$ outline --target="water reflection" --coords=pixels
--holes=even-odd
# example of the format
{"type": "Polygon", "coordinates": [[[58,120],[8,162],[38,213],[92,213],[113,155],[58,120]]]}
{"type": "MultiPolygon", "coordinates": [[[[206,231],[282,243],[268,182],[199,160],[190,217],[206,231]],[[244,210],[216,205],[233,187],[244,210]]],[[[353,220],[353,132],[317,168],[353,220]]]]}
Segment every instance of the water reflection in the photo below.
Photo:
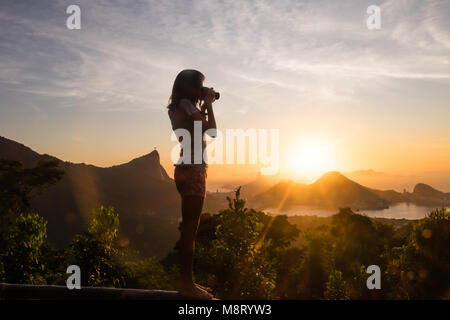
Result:
{"type": "MultiPolygon", "coordinates": [[[[420,206],[409,203],[399,203],[390,206],[388,209],[376,210],[362,210],[359,212],[370,217],[390,218],[401,219],[420,219],[426,216],[431,211],[437,208],[431,207],[420,206]]],[[[325,217],[337,213],[338,210],[333,210],[307,206],[293,206],[287,210],[284,210],[278,213],[290,216],[297,215],[315,215],[321,217],[325,217]]],[[[276,208],[268,208],[264,211],[271,213],[276,213],[276,208]]]]}

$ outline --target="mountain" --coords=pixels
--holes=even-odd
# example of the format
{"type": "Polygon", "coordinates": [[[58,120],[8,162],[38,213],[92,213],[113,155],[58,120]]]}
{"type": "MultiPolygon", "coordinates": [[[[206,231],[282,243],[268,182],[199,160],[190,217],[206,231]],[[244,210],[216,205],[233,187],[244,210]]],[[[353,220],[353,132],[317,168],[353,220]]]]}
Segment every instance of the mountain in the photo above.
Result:
{"type": "Polygon", "coordinates": [[[426,184],[422,183],[418,183],[414,188],[412,195],[415,199],[416,202],[423,204],[450,206],[450,193],[445,193],[438,190],[426,184]]]}
{"type": "Polygon", "coordinates": [[[382,191],[373,189],[370,190],[391,203],[404,202],[413,203],[417,205],[428,206],[440,206],[445,207],[450,206],[450,193],[445,193],[434,188],[426,184],[422,183],[417,183],[414,188],[412,193],[404,191],[402,194],[393,190],[382,191]]]}
{"type": "Polygon", "coordinates": [[[368,188],[353,181],[338,172],[328,172],[315,182],[309,185],[295,183],[291,181],[287,182],[280,182],[268,190],[254,197],[252,205],[260,208],[277,207],[281,209],[294,205],[302,205],[315,206],[324,208],[335,209],[342,207],[349,207],[353,209],[382,209],[387,208],[392,204],[400,202],[405,202],[428,206],[450,206],[450,193],[444,193],[422,183],[417,184],[412,193],[405,192],[401,193],[391,190],[379,190],[368,188]]]}
{"type": "Polygon", "coordinates": [[[340,207],[347,206],[362,209],[372,208],[381,209],[389,207],[387,201],[373,193],[367,188],[349,179],[340,173],[338,172],[328,172],[314,183],[308,186],[308,199],[316,204],[325,203],[333,207],[340,207]]]}
{"type": "Polygon", "coordinates": [[[204,204],[204,211],[210,213],[217,212],[223,209],[228,207],[227,197],[234,198],[235,190],[239,187],[241,187],[240,192],[240,196],[244,199],[249,203],[251,203],[251,199],[256,195],[261,193],[267,190],[274,185],[275,182],[279,180],[279,175],[271,176],[266,176],[259,174],[257,174],[256,178],[249,182],[240,183],[236,182],[223,185],[222,188],[232,191],[220,192],[208,192],[204,204]]]}
{"type": "Polygon", "coordinates": [[[446,196],[446,194],[426,184],[422,183],[418,183],[414,188],[413,193],[418,196],[428,198],[435,198],[439,199],[447,197],[446,196]]]}
{"type": "Polygon", "coordinates": [[[267,191],[255,197],[255,201],[267,206],[281,206],[281,208],[291,205],[305,205],[318,206],[333,209],[341,207],[350,207],[360,209],[380,209],[388,207],[388,202],[384,199],[374,193],[369,189],[349,179],[338,172],[328,172],[315,182],[309,185],[287,182],[279,183],[267,191]]]}
{"type": "Polygon", "coordinates": [[[65,173],[61,181],[47,189],[43,193],[32,200],[32,208],[48,221],[48,232],[49,240],[58,247],[62,248],[67,246],[74,235],[83,231],[92,210],[102,205],[114,207],[120,218],[120,239],[123,246],[127,244],[145,254],[163,255],[171,249],[178,237],[179,197],[173,182],[160,164],[159,153],[155,151],[124,164],[105,168],[83,164],[77,164],[63,161],[48,155],[42,155],[21,144],[0,136],[0,158],[9,159],[19,161],[26,167],[32,166],[40,160],[56,159],[65,173]]]}
{"type": "Polygon", "coordinates": [[[259,174],[258,174],[255,180],[252,181],[246,184],[243,184],[241,190],[241,196],[244,198],[251,198],[254,196],[267,190],[272,186],[273,186],[275,181],[279,180],[278,176],[266,176],[259,174]]]}

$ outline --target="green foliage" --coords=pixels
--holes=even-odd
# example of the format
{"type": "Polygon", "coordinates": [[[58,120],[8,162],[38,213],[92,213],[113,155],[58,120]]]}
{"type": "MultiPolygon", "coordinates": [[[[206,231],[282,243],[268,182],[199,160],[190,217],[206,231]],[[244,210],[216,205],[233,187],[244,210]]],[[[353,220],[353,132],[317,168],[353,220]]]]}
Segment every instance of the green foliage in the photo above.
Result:
{"type": "Polygon", "coordinates": [[[425,218],[418,221],[413,227],[410,242],[419,252],[428,259],[431,264],[442,264],[443,261],[449,261],[450,257],[450,250],[446,250],[450,241],[450,211],[449,213],[445,207],[441,209],[437,209],[433,211],[425,218]]]}
{"type": "Polygon", "coordinates": [[[89,225],[88,229],[89,233],[93,235],[100,241],[106,244],[112,244],[116,241],[118,236],[119,222],[119,215],[115,212],[113,207],[106,207],[102,206],[96,210],[92,211],[92,219],[89,225]]]}
{"type": "Polygon", "coordinates": [[[47,232],[46,228],[47,222],[34,212],[26,215],[22,214],[18,216],[12,225],[11,225],[5,238],[5,246],[1,256],[5,275],[4,277],[7,282],[18,283],[31,283],[35,284],[46,283],[43,274],[48,271],[42,258],[44,245],[47,237],[47,232]]]}
{"type": "Polygon", "coordinates": [[[35,167],[29,168],[24,168],[20,162],[2,159],[0,159],[0,225],[20,213],[29,211],[30,207],[30,200],[33,195],[40,191],[45,187],[49,186],[59,181],[63,175],[63,171],[58,168],[59,163],[55,160],[39,162],[35,167]]]}
{"type": "Polygon", "coordinates": [[[87,286],[102,286],[121,287],[125,285],[125,266],[122,260],[123,254],[120,249],[117,241],[119,222],[118,215],[112,207],[106,207],[102,206],[92,212],[92,219],[88,227],[88,231],[84,233],[75,236],[70,246],[68,256],[69,264],[74,264],[79,266],[82,271],[82,285],[87,286]]]}
{"type": "Polygon", "coordinates": [[[309,234],[307,237],[307,245],[305,249],[306,252],[305,256],[300,265],[297,276],[297,293],[295,298],[306,299],[321,299],[326,288],[326,284],[329,272],[330,274],[331,264],[329,254],[329,245],[325,239],[314,234],[309,234]]]}
{"type": "Polygon", "coordinates": [[[245,298],[274,298],[277,274],[276,269],[278,258],[276,250],[288,246],[290,242],[298,233],[294,226],[290,225],[285,218],[270,217],[261,212],[247,209],[244,200],[240,198],[240,189],[236,189],[235,199],[227,198],[229,207],[216,215],[202,220],[199,230],[199,236],[197,242],[196,270],[205,284],[213,288],[219,297],[240,299],[245,298]]]}
{"type": "Polygon", "coordinates": [[[124,269],[119,258],[119,253],[117,249],[109,244],[100,242],[95,236],[89,233],[83,233],[75,236],[70,246],[69,257],[69,264],[74,264],[79,266],[82,271],[82,277],[81,282],[83,286],[95,286],[120,287],[124,285],[124,269]]]}
{"type": "Polygon", "coordinates": [[[50,284],[59,285],[66,285],[66,282],[68,275],[66,272],[67,268],[66,257],[66,250],[56,250],[46,241],[43,246],[42,249],[41,261],[43,261],[46,267],[45,272],[43,275],[45,279],[46,283],[50,284]]]}
{"type": "Polygon", "coordinates": [[[127,279],[126,280],[127,287],[147,289],[156,289],[175,290],[176,288],[172,283],[172,278],[173,276],[171,272],[164,269],[163,265],[154,257],[150,257],[150,258],[127,261],[125,264],[126,274],[127,279]]]}
{"type": "Polygon", "coordinates": [[[19,215],[4,235],[0,252],[0,281],[6,281],[12,283],[45,284],[54,284],[65,285],[67,277],[66,270],[67,266],[74,264],[80,266],[83,286],[106,286],[123,287],[127,285],[137,288],[158,289],[175,289],[171,286],[173,274],[164,270],[163,266],[154,258],[140,259],[136,253],[121,248],[118,244],[119,217],[112,207],[103,206],[92,212],[92,218],[86,232],[75,236],[68,250],[56,250],[51,247],[46,240],[47,236],[46,229],[47,222],[37,214],[19,215]]]}
{"type": "Polygon", "coordinates": [[[272,217],[258,211],[247,209],[237,190],[235,199],[228,199],[229,207],[215,215],[202,215],[197,240],[197,254],[195,262],[195,273],[200,283],[212,287],[220,298],[264,298],[313,299],[399,299],[431,297],[444,298],[448,295],[448,239],[449,241],[448,213],[442,210],[431,213],[428,217],[420,220],[410,229],[403,228],[400,236],[393,225],[379,222],[366,216],[354,213],[349,209],[342,209],[335,215],[328,219],[329,223],[322,225],[312,222],[314,227],[303,232],[301,246],[297,248],[290,246],[300,233],[284,216],[272,217]],[[367,277],[366,266],[373,264],[380,266],[382,273],[382,290],[369,290],[366,285],[367,277]],[[418,281],[422,277],[428,281],[418,281]]]}
{"type": "Polygon", "coordinates": [[[383,252],[386,244],[392,236],[394,230],[378,227],[369,217],[353,213],[349,208],[339,210],[339,213],[332,217],[332,226],[331,233],[335,238],[334,254],[336,267],[345,274],[354,274],[358,272],[361,265],[370,265],[374,264],[381,265],[382,263],[381,255],[383,252]]]}
{"type": "MultiPolygon", "coordinates": [[[[246,207],[238,188],[233,199],[228,198],[228,208],[213,215],[202,215],[197,238],[197,246],[194,266],[197,282],[212,288],[218,297],[226,299],[346,299],[448,299],[450,295],[450,249],[450,213],[445,209],[438,209],[402,230],[401,235],[395,227],[355,213],[348,209],[342,209],[335,215],[327,219],[327,224],[318,224],[311,218],[303,220],[311,224],[311,228],[302,229],[302,242],[295,242],[300,233],[296,226],[285,216],[272,216],[246,207]],[[382,290],[369,290],[366,286],[366,265],[378,264],[382,272],[382,290]]],[[[83,286],[99,286],[130,287],[148,289],[176,289],[177,263],[173,252],[162,263],[153,257],[142,259],[138,253],[122,248],[119,244],[119,216],[112,207],[102,207],[92,211],[92,218],[85,232],[75,236],[67,250],[54,250],[47,241],[47,222],[35,213],[17,215],[0,234],[0,280],[13,283],[48,284],[65,284],[67,266],[73,264],[80,266],[83,286]]],[[[26,192],[5,206],[11,213],[26,205],[30,193],[26,192]]],[[[13,163],[3,162],[3,169],[7,165],[15,171],[25,170],[13,163]]],[[[43,185],[37,176],[32,185],[43,185]]],[[[0,176],[2,184],[11,177],[0,176]]]]}
{"type": "Polygon", "coordinates": [[[298,292],[299,283],[300,279],[300,272],[299,267],[305,259],[305,249],[301,249],[294,247],[289,247],[279,253],[277,261],[277,267],[276,294],[278,298],[285,299],[294,299],[299,297],[298,292]]]}
{"type": "Polygon", "coordinates": [[[240,192],[239,188],[236,192],[236,198],[234,199],[227,198],[229,205],[229,209],[222,212],[219,216],[215,234],[216,236],[216,245],[227,250],[231,250],[233,258],[240,260],[247,255],[252,253],[255,248],[257,242],[260,234],[262,233],[264,226],[259,220],[255,211],[249,211],[245,206],[245,201],[240,198],[240,192]]]}
{"type": "Polygon", "coordinates": [[[373,219],[366,216],[354,213],[348,208],[340,209],[338,214],[332,216],[332,226],[330,232],[332,238],[333,246],[332,255],[334,259],[335,268],[342,271],[344,279],[351,285],[348,291],[351,299],[381,299],[387,297],[388,292],[391,288],[384,282],[383,290],[368,290],[365,282],[368,276],[362,266],[377,265],[383,270],[387,270],[389,248],[393,247],[397,239],[395,239],[395,228],[391,225],[377,222],[373,219]]]}
{"type": "Polygon", "coordinates": [[[324,293],[324,298],[330,300],[348,300],[349,298],[347,291],[347,282],[343,279],[342,272],[337,270],[333,270],[330,274],[328,280],[326,284],[326,290],[324,293]]]}
{"type": "Polygon", "coordinates": [[[55,160],[41,161],[35,166],[31,168],[24,168],[20,162],[3,159],[0,159],[0,280],[19,283],[44,283],[48,280],[52,281],[56,279],[56,274],[47,269],[47,257],[54,260],[53,250],[48,245],[46,241],[47,234],[46,227],[47,222],[36,214],[21,214],[25,212],[30,212],[30,201],[33,196],[49,186],[59,181],[63,175],[63,171],[58,168],[59,162],[55,160]]]}
{"type": "Polygon", "coordinates": [[[449,248],[450,238],[450,213],[444,208],[434,210],[425,218],[418,221],[414,224],[407,243],[400,247],[393,248],[391,252],[391,259],[388,271],[388,275],[392,282],[397,284],[397,289],[392,297],[397,298],[426,299],[448,299],[450,295],[450,252],[449,248]]]}

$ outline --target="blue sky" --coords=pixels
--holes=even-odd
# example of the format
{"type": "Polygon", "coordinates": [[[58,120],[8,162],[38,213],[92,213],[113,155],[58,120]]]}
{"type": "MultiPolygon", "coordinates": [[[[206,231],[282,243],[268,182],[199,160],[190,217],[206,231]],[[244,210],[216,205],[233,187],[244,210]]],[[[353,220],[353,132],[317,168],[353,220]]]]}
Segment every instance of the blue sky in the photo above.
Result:
{"type": "Polygon", "coordinates": [[[197,68],[206,75],[207,83],[223,93],[216,106],[219,128],[282,128],[282,156],[288,157],[292,145],[301,140],[324,141],[335,149],[332,169],[351,170],[370,168],[389,171],[446,170],[450,161],[450,2],[410,0],[370,1],[129,1],[41,1],[3,0],[0,16],[0,135],[19,141],[42,153],[49,153],[66,160],[107,166],[124,162],[158,148],[164,164],[169,164],[169,154],[173,144],[170,140],[170,127],[165,108],[175,74],[185,68],[197,68]],[[67,30],[65,9],[73,3],[81,7],[82,30],[67,30]],[[381,30],[366,29],[367,7],[374,4],[381,7],[381,30]],[[405,158],[413,159],[406,164],[399,161],[405,158]]]}

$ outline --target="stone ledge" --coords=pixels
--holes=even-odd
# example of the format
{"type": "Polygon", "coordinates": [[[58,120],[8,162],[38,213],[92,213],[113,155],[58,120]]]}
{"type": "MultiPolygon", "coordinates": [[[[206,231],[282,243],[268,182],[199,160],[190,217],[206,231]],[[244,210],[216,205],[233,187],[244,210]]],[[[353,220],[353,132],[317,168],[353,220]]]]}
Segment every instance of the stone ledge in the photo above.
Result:
{"type": "Polygon", "coordinates": [[[114,300],[182,300],[186,299],[177,291],[154,290],[134,289],[109,288],[99,287],[83,287],[77,291],[77,289],[69,290],[66,286],[48,285],[39,285],[17,284],[0,283],[0,299],[12,300],[16,299],[57,300],[114,300]]]}

